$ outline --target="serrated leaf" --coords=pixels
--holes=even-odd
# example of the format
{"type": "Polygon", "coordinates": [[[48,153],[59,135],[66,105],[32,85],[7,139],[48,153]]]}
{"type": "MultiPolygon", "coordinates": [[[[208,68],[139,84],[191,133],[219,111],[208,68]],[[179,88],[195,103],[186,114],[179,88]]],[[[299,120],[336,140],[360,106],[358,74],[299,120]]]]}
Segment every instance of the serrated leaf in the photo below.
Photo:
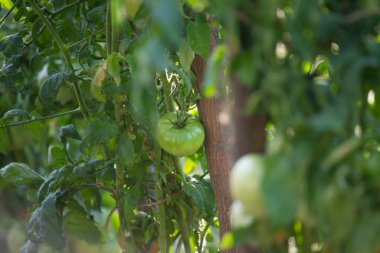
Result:
{"type": "Polygon", "coordinates": [[[201,193],[193,184],[186,182],[182,185],[182,189],[185,193],[185,194],[191,198],[196,206],[198,211],[200,212],[202,211],[204,206],[203,207],[204,200],[203,202],[203,197],[201,193]]]}
{"type": "Polygon", "coordinates": [[[78,210],[68,212],[63,219],[63,229],[67,235],[80,239],[84,240],[89,243],[97,243],[101,242],[102,238],[102,234],[99,228],[94,221],[89,218],[86,214],[78,210]]]}
{"type": "Polygon", "coordinates": [[[198,15],[195,21],[196,22],[189,22],[187,26],[187,40],[190,46],[194,51],[195,52],[204,58],[207,59],[210,42],[210,31],[206,18],[202,15],[198,15]]]}
{"type": "Polygon", "coordinates": [[[114,80],[116,85],[119,86],[121,82],[120,69],[120,61],[123,59],[122,56],[116,53],[112,53],[112,54],[108,56],[107,61],[107,65],[106,63],[108,73],[109,73],[114,80]]]}
{"type": "Polygon", "coordinates": [[[81,140],[81,137],[75,128],[73,124],[71,124],[64,126],[60,127],[60,137],[61,139],[65,138],[69,138],[79,140],[81,140]]]}
{"type": "Polygon", "coordinates": [[[11,110],[10,110],[5,113],[4,113],[2,117],[5,119],[7,119],[13,117],[20,116],[25,118],[29,120],[33,118],[32,117],[27,111],[19,109],[13,109],[11,110]]]}
{"type": "Polygon", "coordinates": [[[132,142],[129,138],[127,133],[123,133],[122,135],[118,137],[117,142],[116,153],[117,159],[119,163],[125,166],[131,165],[133,163],[135,155],[134,148],[134,146],[132,142]]]}
{"type": "Polygon", "coordinates": [[[193,184],[198,190],[201,193],[204,207],[203,210],[205,211],[206,215],[210,217],[214,215],[215,211],[215,206],[216,206],[214,193],[212,187],[210,180],[200,179],[200,180],[193,182],[193,184]]]}
{"type": "Polygon", "coordinates": [[[109,140],[117,135],[118,131],[118,126],[110,119],[103,117],[99,118],[96,118],[92,121],[89,124],[86,128],[84,137],[83,142],[84,145],[89,144],[100,144],[108,142],[109,140]]]}
{"type": "Polygon", "coordinates": [[[95,99],[97,99],[99,102],[103,102],[103,104],[106,100],[102,92],[102,88],[105,77],[106,72],[105,72],[107,67],[107,63],[105,60],[97,69],[94,77],[91,83],[91,92],[95,99]]]}
{"type": "Polygon", "coordinates": [[[41,88],[39,94],[39,98],[42,105],[47,108],[51,108],[53,104],[55,98],[61,85],[65,82],[64,81],[68,80],[70,76],[70,74],[66,72],[57,72],[59,73],[55,73],[48,78],[44,83],[41,88]]]}
{"type": "Polygon", "coordinates": [[[2,177],[15,184],[41,184],[44,179],[43,177],[33,170],[27,165],[26,164],[13,162],[0,169],[0,174],[2,177]]]}
{"type": "Polygon", "coordinates": [[[56,204],[57,200],[56,193],[51,193],[44,199],[40,207],[34,210],[27,224],[26,229],[27,234],[38,241],[43,241],[47,243],[55,249],[59,251],[64,248],[64,239],[62,233],[62,220],[59,216],[57,211],[56,204]]]}

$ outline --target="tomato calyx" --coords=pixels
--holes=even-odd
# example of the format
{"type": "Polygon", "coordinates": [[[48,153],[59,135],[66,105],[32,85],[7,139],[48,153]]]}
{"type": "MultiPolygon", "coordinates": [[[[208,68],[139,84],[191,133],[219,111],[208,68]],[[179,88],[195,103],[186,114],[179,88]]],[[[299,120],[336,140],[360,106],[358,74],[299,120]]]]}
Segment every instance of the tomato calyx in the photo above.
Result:
{"type": "Polygon", "coordinates": [[[187,122],[189,118],[189,115],[185,114],[181,111],[180,113],[177,113],[177,120],[175,121],[170,120],[170,121],[176,128],[181,129],[185,127],[187,122]]]}

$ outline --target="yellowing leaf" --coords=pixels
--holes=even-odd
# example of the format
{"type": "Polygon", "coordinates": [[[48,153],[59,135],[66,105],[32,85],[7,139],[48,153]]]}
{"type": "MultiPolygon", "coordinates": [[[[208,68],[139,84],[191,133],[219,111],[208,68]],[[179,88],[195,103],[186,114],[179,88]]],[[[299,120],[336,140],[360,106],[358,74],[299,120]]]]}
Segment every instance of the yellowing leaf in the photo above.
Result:
{"type": "Polygon", "coordinates": [[[103,64],[97,68],[96,73],[91,83],[91,92],[95,98],[99,101],[104,103],[106,100],[103,94],[102,93],[101,89],[103,85],[103,82],[105,78],[105,71],[107,66],[107,62],[103,62],[103,64]]]}

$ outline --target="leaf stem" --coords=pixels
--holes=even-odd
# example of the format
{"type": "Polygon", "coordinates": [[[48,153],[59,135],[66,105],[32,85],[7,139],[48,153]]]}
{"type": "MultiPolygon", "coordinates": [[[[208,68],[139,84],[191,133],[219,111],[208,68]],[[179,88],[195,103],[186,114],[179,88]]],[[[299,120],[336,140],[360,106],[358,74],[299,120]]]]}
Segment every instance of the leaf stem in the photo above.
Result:
{"type": "Polygon", "coordinates": [[[78,108],[76,109],[56,114],[43,117],[40,117],[29,120],[18,122],[10,124],[1,125],[0,128],[6,128],[21,125],[27,124],[35,122],[42,121],[50,119],[64,116],[73,114],[80,113],[81,112],[80,108],[78,108]]]}
{"type": "Polygon", "coordinates": [[[107,3],[106,23],[106,47],[107,55],[110,55],[112,52],[112,8],[111,4],[112,0],[109,0],[107,3]]]}
{"type": "Polygon", "coordinates": [[[177,208],[178,210],[177,217],[178,215],[177,219],[181,233],[182,236],[181,237],[183,241],[183,244],[185,249],[185,253],[192,253],[189,238],[190,238],[188,228],[189,227],[186,221],[186,214],[184,210],[183,211],[183,207],[178,205],[177,208]]]}
{"type": "Polygon", "coordinates": [[[22,0],[18,0],[17,2],[12,5],[12,6],[3,17],[0,21],[0,27],[1,27],[7,18],[12,12],[21,1],[22,0]]]}

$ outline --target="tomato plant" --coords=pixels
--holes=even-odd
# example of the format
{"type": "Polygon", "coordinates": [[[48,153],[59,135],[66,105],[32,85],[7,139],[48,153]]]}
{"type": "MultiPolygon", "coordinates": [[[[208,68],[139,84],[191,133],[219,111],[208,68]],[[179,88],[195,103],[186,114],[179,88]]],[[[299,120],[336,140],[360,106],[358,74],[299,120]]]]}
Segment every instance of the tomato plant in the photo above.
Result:
{"type": "Polygon", "coordinates": [[[158,142],[163,149],[167,152],[173,155],[178,156],[187,156],[191,155],[197,151],[202,145],[205,137],[204,129],[202,125],[199,120],[188,114],[180,115],[174,112],[170,112],[163,115],[158,122],[156,133],[156,137],[158,142]]]}

